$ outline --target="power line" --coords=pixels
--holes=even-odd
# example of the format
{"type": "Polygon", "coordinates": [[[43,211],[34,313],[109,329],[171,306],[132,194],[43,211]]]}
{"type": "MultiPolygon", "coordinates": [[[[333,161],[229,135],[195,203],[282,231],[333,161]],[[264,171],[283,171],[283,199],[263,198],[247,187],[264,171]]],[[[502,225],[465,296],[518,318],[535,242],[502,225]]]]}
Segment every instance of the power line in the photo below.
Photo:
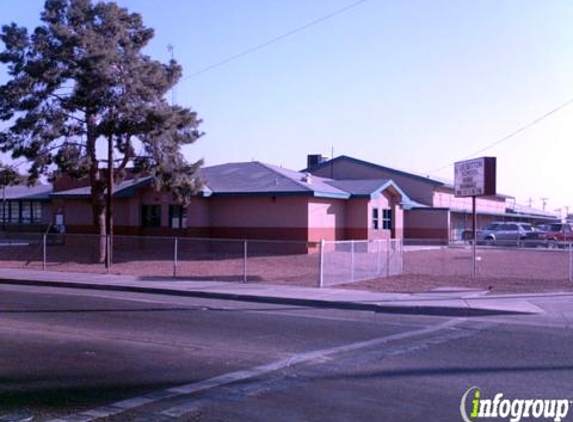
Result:
{"type": "Polygon", "coordinates": [[[243,57],[284,39],[296,34],[332,18],[348,11],[370,0],[359,0],[349,5],[318,18],[301,26],[295,28],[278,36],[233,55],[225,59],[203,68],[182,79],[182,81],[199,76],[200,75],[215,68],[219,67],[243,57]]]}
{"type": "MultiPolygon", "coordinates": [[[[573,98],[570,99],[548,112],[516,130],[481,149],[467,156],[462,158],[462,160],[471,158],[504,142],[514,137],[520,133],[530,128],[544,120],[554,114],[565,108],[573,103],[573,98]]],[[[454,163],[450,163],[435,170],[430,171],[429,173],[434,173],[449,167],[453,166],[454,163]]]]}

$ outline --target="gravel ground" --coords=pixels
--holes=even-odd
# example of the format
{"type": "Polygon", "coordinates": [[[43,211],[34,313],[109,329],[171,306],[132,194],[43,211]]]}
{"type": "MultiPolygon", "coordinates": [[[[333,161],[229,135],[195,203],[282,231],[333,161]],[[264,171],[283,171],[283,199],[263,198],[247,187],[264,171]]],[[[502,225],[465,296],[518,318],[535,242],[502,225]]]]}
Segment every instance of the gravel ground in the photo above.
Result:
{"type": "MultiPolygon", "coordinates": [[[[472,277],[472,253],[470,248],[435,248],[407,250],[403,253],[403,275],[374,279],[336,286],[344,288],[392,292],[414,292],[427,291],[438,288],[457,287],[488,289],[494,292],[540,292],[573,291],[573,283],[568,281],[572,257],[569,250],[525,249],[520,250],[508,248],[478,250],[477,277],[472,277]]],[[[190,243],[179,246],[176,274],[180,278],[203,280],[242,281],[244,266],[242,246],[236,242],[218,243],[216,249],[190,243]]],[[[285,253],[288,244],[282,249],[275,244],[274,248],[252,251],[247,262],[248,281],[287,284],[303,286],[316,286],[318,282],[319,254],[299,254],[285,253]]],[[[172,241],[157,240],[122,243],[118,241],[114,246],[114,260],[111,273],[134,275],[149,279],[174,276],[172,241]]],[[[49,245],[47,251],[47,270],[104,273],[106,268],[97,262],[97,243],[91,238],[67,242],[63,245],[49,245]]],[[[0,247],[0,266],[9,267],[38,269],[42,267],[42,249],[40,244],[31,244],[27,246],[0,247]]],[[[329,274],[335,271],[339,279],[350,279],[349,255],[338,252],[335,259],[325,256],[329,274]]],[[[363,274],[375,273],[373,255],[356,255],[355,261],[364,267],[356,273],[363,274]]]]}

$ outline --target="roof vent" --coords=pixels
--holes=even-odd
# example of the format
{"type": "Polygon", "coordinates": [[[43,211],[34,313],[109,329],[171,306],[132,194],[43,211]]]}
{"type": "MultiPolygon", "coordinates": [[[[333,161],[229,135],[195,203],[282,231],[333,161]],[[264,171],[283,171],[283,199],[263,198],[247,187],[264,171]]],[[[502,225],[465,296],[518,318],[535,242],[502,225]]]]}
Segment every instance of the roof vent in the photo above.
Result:
{"type": "Polygon", "coordinates": [[[311,178],[311,173],[307,172],[306,172],[300,180],[306,183],[311,184],[312,179],[311,178]]]}

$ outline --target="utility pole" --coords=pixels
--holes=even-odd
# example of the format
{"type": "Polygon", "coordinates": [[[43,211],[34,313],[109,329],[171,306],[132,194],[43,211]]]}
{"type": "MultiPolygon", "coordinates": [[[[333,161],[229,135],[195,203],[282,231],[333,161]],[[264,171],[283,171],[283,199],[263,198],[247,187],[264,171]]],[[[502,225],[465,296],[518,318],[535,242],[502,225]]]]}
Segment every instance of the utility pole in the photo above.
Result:
{"type": "Polygon", "coordinates": [[[546,209],[547,200],[550,198],[545,197],[541,197],[543,198],[540,198],[542,202],[542,208],[544,212],[546,209]]]}
{"type": "Polygon", "coordinates": [[[112,261],[113,224],[113,208],[114,174],[113,147],[113,135],[108,135],[108,162],[107,181],[106,204],[106,232],[108,236],[108,239],[106,243],[107,247],[107,252],[106,267],[109,271],[112,261]]]}
{"type": "Polygon", "coordinates": [[[331,172],[330,178],[333,179],[334,179],[334,161],[333,163],[334,157],[334,146],[332,143],[331,148],[331,156],[330,163],[331,161],[330,170],[330,174],[331,172]]]}
{"type": "Polygon", "coordinates": [[[4,181],[2,187],[2,229],[5,230],[6,224],[7,213],[6,212],[6,191],[7,179],[7,175],[8,174],[4,173],[4,181]]]}

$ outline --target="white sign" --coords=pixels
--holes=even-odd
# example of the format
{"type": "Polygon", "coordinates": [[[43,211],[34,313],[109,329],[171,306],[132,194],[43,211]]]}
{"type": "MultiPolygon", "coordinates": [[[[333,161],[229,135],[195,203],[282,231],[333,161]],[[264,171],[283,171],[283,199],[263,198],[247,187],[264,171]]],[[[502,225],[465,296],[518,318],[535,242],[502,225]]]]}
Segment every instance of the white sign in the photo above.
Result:
{"type": "Polygon", "coordinates": [[[464,197],[491,195],[495,194],[495,158],[488,157],[474,159],[455,163],[454,188],[455,192],[455,196],[464,197]]]}

